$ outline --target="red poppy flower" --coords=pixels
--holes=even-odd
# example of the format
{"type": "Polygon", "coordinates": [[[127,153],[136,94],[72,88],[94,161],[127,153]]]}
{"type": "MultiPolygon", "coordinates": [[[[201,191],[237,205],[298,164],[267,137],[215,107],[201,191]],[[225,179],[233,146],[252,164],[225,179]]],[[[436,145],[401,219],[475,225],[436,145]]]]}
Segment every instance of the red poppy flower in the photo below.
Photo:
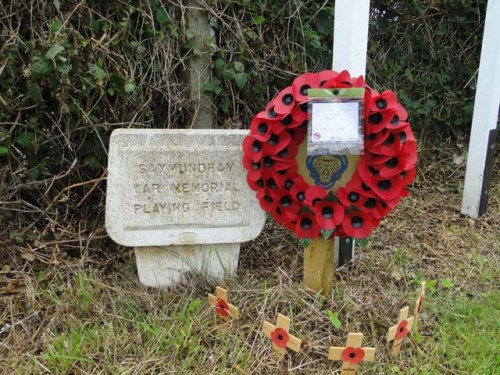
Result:
{"type": "Polygon", "coordinates": [[[282,328],[278,327],[272,332],[271,333],[271,338],[274,344],[280,348],[285,349],[289,340],[289,335],[287,331],[282,328]]]}
{"type": "Polygon", "coordinates": [[[343,206],[335,202],[321,201],[314,206],[313,211],[315,215],[317,221],[321,228],[327,230],[332,230],[343,221],[345,213],[343,206]]]}
{"type": "Polygon", "coordinates": [[[296,220],[289,220],[285,219],[285,222],[281,224],[284,226],[288,229],[292,231],[295,231],[296,225],[296,220]]]}
{"type": "Polygon", "coordinates": [[[358,76],[360,77],[352,77],[351,80],[352,87],[364,87],[365,85],[365,81],[363,76],[358,76]]]}
{"type": "Polygon", "coordinates": [[[405,170],[401,172],[400,176],[402,179],[403,186],[406,186],[413,182],[414,178],[415,180],[416,172],[416,168],[413,166],[409,167],[411,168],[405,170]]]}
{"type": "Polygon", "coordinates": [[[269,152],[272,154],[277,154],[279,153],[289,145],[292,139],[292,138],[289,132],[282,132],[282,133],[278,135],[278,134],[271,133],[270,137],[267,142],[267,146],[269,147],[269,152]]]}
{"type": "Polygon", "coordinates": [[[311,88],[318,88],[320,83],[321,78],[318,73],[307,73],[297,77],[293,82],[291,88],[292,86],[293,94],[295,99],[298,104],[305,103],[308,101],[308,90],[311,88]]]}
{"type": "Polygon", "coordinates": [[[296,220],[297,216],[300,209],[300,206],[296,200],[294,199],[289,191],[280,189],[275,191],[270,191],[270,195],[276,203],[277,207],[279,207],[282,216],[284,220],[296,220]]]}
{"type": "Polygon", "coordinates": [[[296,224],[295,228],[295,232],[298,238],[308,238],[312,239],[318,237],[320,233],[320,228],[316,219],[315,219],[314,215],[308,212],[303,212],[297,216],[296,224]]]}
{"type": "Polygon", "coordinates": [[[284,118],[286,114],[276,112],[275,107],[273,101],[271,101],[266,106],[264,111],[258,113],[257,116],[258,117],[266,119],[273,121],[278,121],[284,118]]]}
{"type": "Polygon", "coordinates": [[[307,127],[306,122],[302,122],[301,126],[298,127],[290,130],[289,131],[292,136],[292,137],[297,143],[297,145],[300,145],[305,139],[307,135],[307,127]]]}
{"type": "Polygon", "coordinates": [[[283,210],[277,204],[274,210],[269,212],[274,220],[279,224],[284,224],[287,219],[285,218],[283,210]]]}
{"type": "Polygon", "coordinates": [[[358,238],[363,238],[368,236],[378,224],[379,220],[375,219],[370,215],[362,211],[358,210],[354,210],[345,215],[342,225],[344,231],[348,236],[358,238]]]}
{"type": "Polygon", "coordinates": [[[375,194],[369,186],[362,180],[358,171],[355,171],[351,177],[351,180],[346,184],[345,188],[351,191],[355,191],[360,192],[365,196],[367,197],[376,196],[375,194]]]}
{"type": "Polygon", "coordinates": [[[408,155],[402,155],[398,156],[394,156],[384,162],[380,169],[380,176],[385,178],[389,178],[393,176],[398,175],[405,169],[408,164],[408,155]]]}
{"type": "Polygon", "coordinates": [[[255,162],[259,161],[262,157],[263,149],[264,147],[262,142],[258,140],[254,137],[250,135],[245,138],[243,142],[243,148],[244,154],[254,162],[255,162]]]}
{"type": "Polygon", "coordinates": [[[400,195],[403,188],[403,184],[399,175],[388,178],[380,177],[372,179],[367,180],[367,183],[377,195],[385,201],[389,201],[396,198],[399,194],[400,195]]]}
{"type": "Polygon", "coordinates": [[[218,298],[216,301],[215,306],[215,310],[220,316],[227,317],[229,314],[229,309],[228,305],[224,299],[218,298]]]}
{"type": "Polygon", "coordinates": [[[320,78],[320,85],[324,84],[327,81],[335,78],[338,76],[338,72],[330,70],[325,70],[318,73],[320,78]]]}
{"type": "Polygon", "coordinates": [[[366,201],[367,197],[359,190],[349,189],[346,187],[340,187],[337,192],[337,196],[339,200],[345,207],[349,207],[352,205],[357,207],[362,205],[366,201]]]}
{"type": "Polygon", "coordinates": [[[251,180],[249,174],[247,174],[246,178],[249,186],[252,190],[256,191],[260,189],[264,186],[264,182],[263,182],[262,178],[255,181],[251,180]]]}
{"type": "Polygon", "coordinates": [[[276,113],[281,114],[287,114],[291,112],[295,106],[296,102],[294,96],[291,85],[281,91],[275,98],[272,102],[276,113]]]}
{"type": "Polygon", "coordinates": [[[251,123],[250,129],[250,133],[253,137],[259,141],[264,142],[268,140],[271,134],[271,131],[277,129],[273,129],[275,125],[270,121],[266,119],[255,116],[251,123]]]}
{"type": "Polygon", "coordinates": [[[371,145],[370,152],[380,155],[386,155],[391,156],[400,155],[403,143],[406,142],[406,131],[410,128],[408,126],[397,131],[388,131],[386,130],[376,134],[376,136],[373,140],[371,145]],[[405,140],[402,144],[401,139],[405,140]]]}
{"type": "Polygon", "coordinates": [[[406,320],[402,320],[398,325],[396,335],[396,340],[401,340],[406,337],[409,332],[408,328],[407,330],[408,321],[406,320]]]}
{"type": "Polygon", "coordinates": [[[291,191],[290,189],[293,198],[302,203],[305,201],[306,197],[305,192],[306,194],[306,192],[310,186],[310,185],[306,183],[302,178],[301,181],[299,181],[292,186],[291,191]]]}
{"type": "Polygon", "coordinates": [[[390,90],[386,90],[379,95],[373,96],[370,105],[370,110],[373,112],[384,110],[390,108],[396,108],[397,110],[399,104],[397,100],[396,95],[390,90]]]}
{"type": "Polygon", "coordinates": [[[402,151],[402,153],[407,155],[408,159],[407,157],[408,164],[415,165],[417,161],[417,149],[416,142],[409,141],[404,144],[402,151]]]}
{"type": "Polygon", "coordinates": [[[376,165],[371,164],[367,156],[363,158],[359,161],[358,166],[357,172],[364,183],[371,187],[372,186],[368,183],[371,181],[376,179],[379,174],[379,167],[378,169],[376,165]]]}
{"type": "Polygon", "coordinates": [[[351,76],[347,70],[345,70],[341,72],[336,76],[328,80],[324,83],[324,87],[329,88],[348,88],[353,87],[351,76]]]}
{"type": "Polygon", "coordinates": [[[389,207],[386,204],[384,208],[384,203],[379,199],[375,197],[367,197],[366,199],[359,207],[361,210],[367,213],[376,219],[379,220],[383,218],[384,214],[385,207],[389,207]]]}
{"type": "Polygon", "coordinates": [[[317,202],[321,201],[326,198],[327,194],[327,191],[323,188],[316,186],[310,186],[305,192],[305,199],[304,203],[312,208],[317,202]]]}
{"type": "Polygon", "coordinates": [[[362,348],[358,347],[346,347],[343,351],[341,355],[341,359],[343,362],[347,362],[351,364],[352,365],[356,365],[360,363],[363,359],[365,355],[364,351],[362,348]]]}
{"type": "Polygon", "coordinates": [[[276,210],[275,209],[277,204],[268,191],[264,189],[260,190],[259,190],[257,194],[257,198],[259,199],[259,203],[262,209],[268,212],[276,210]]]}
{"type": "Polygon", "coordinates": [[[389,128],[389,126],[397,114],[396,109],[391,108],[386,110],[375,112],[370,112],[368,116],[368,120],[366,123],[365,131],[368,135],[377,133],[381,131],[385,128],[389,128]]]}
{"type": "Polygon", "coordinates": [[[334,236],[336,236],[342,238],[351,237],[345,231],[342,225],[338,225],[337,227],[336,225],[334,232],[334,236]]]}
{"type": "Polygon", "coordinates": [[[301,124],[308,119],[308,106],[307,102],[296,106],[292,112],[291,114],[294,122],[301,124]]]}
{"type": "Polygon", "coordinates": [[[248,172],[247,176],[247,180],[253,181],[255,182],[261,179],[266,180],[272,176],[272,169],[266,168],[263,161],[254,162],[244,156],[243,161],[243,166],[248,172]]]}

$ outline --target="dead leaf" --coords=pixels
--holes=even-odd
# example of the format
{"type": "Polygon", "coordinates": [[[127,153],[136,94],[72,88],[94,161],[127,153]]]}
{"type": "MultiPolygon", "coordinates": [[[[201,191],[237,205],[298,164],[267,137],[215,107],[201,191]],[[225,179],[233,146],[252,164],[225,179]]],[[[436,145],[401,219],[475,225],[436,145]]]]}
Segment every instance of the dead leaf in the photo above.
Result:
{"type": "Polygon", "coordinates": [[[459,166],[463,164],[464,164],[465,158],[463,155],[456,155],[456,153],[453,157],[453,161],[455,165],[459,166]]]}
{"type": "Polygon", "coordinates": [[[24,259],[30,262],[33,262],[36,258],[31,254],[27,253],[23,253],[22,252],[21,257],[24,259]]]}
{"type": "Polygon", "coordinates": [[[15,293],[15,288],[14,283],[10,282],[9,282],[6,287],[5,289],[8,294],[12,294],[15,293]]]}

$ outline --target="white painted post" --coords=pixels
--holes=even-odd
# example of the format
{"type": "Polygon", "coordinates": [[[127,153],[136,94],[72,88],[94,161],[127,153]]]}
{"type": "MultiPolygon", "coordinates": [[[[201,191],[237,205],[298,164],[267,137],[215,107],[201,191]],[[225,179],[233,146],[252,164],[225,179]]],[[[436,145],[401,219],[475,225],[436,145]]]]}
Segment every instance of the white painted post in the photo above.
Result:
{"type": "Polygon", "coordinates": [[[498,40],[500,33],[500,0],[488,0],[486,16],[478,78],[468,156],[461,212],[472,217],[477,217],[485,211],[487,194],[489,182],[489,172],[491,165],[488,165],[488,155],[494,152],[494,139],[490,142],[491,134],[495,134],[500,102],[500,44],[498,40]]]}
{"type": "MultiPolygon", "coordinates": [[[[335,0],[334,36],[332,69],[337,71],[348,70],[352,76],[365,75],[366,69],[368,32],[370,9],[370,0],[335,0]]],[[[335,237],[335,262],[339,267],[351,259],[354,255],[355,242],[353,238],[342,239],[335,237]]]]}
{"type": "Polygon", "coordinates": [[[332,70],[341,71],[347,69],[354,76],[365,75],[366,68],[367,52],[368,31],[370,10],[370,0],[335,0],[335,7],[333,57],[332,70]]]}

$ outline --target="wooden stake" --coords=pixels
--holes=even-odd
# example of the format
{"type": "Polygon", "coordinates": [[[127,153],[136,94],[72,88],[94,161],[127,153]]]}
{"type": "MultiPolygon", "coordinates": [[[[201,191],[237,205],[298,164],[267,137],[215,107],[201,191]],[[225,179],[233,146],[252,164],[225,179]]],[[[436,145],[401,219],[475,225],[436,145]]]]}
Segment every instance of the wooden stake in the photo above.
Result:
{"type": "Polygon", "coordinates": [[[342,360],[343,363],[341,375],[355,375],[359,362],[366,361],[373,362],[375,358],[375,348],[361,347],[363,336],[361,333],[349,333],[345,347],[330,347],[328,358],[330,360],[342,360]]]}
{"type": "Polygon", "coordinates": [[[393,341],[392,355],[396,356],[399,354],[401,345],[406,335],[410,332],[414,322],[414,317],[408,318],[409,307],[404,307],[406,308],[401,309],[399,315],[398,324],[390,328],[387,335],[387,342],[393,341]]]}
{"type": "Polygon", "coordinates": [[[227,291],[217,285],[216,290],[216,295],[208,294],[208,300],[211,305],[214,306],[215,310],[222,320],[227,321],[231,318],[237,320],[239,319],[239,314],[238,309],[234,306],[228,303],[227,291]]]}
{"type": "Polygon", "coordinates": [[[284,355],[286,348],[288,348],[296,352],[300,351],[302,341],[289,333],[290,319],[282,314],[278,314],[277,319],[276,325],[266,321],[263,322],[262,330],[265,335],[273,341],[272,346],[274,350],[278,353],[280,358],[284,355]]]}
{"type": "Polygon", "coordinates": [[[333,286],[333,280],[335,268],[334,259],[334,241],[322,239],[322,236],[314,239],[310,245],[304,250],[304,272],[303,270],[304,285],[308,288],[316,292],[320,292],[325,295],[327,295],[331,293],[333,286]]]}

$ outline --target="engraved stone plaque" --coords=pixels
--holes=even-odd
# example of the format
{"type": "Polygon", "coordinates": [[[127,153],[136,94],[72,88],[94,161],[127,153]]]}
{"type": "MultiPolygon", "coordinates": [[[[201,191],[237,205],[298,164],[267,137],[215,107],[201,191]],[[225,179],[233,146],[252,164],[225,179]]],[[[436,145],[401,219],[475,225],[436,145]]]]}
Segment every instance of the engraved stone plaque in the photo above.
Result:
{"type": "Polygon", "coordinates": [[[246,172],[242,165],[242,140],[248,132],[244,130],[187,130],[119,129],[112,132],[109,153],[106,210],[106,229],[113,240],[122,245],[139,247],[176,245],[238,243],[254,239],[261,232],[265,219],[265,214],[260,208],[254,192],[250,190],[246,181],[246,172]]]}

